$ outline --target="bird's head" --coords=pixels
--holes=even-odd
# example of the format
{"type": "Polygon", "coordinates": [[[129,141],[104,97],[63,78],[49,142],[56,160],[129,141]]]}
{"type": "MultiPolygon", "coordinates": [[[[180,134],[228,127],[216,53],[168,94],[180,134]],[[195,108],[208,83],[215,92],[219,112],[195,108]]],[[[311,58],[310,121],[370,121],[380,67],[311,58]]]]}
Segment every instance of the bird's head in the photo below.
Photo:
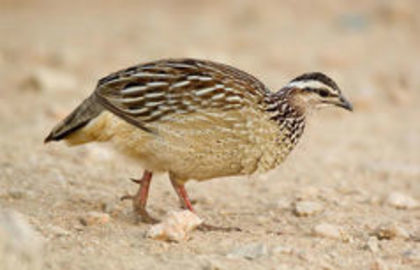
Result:
{"type": "Polygon", "coordinates": [[[306,110],[308,108],[318,108],[331,105],[341,107],[352,112],[354,106],[344,97],[336,83],[331,78],[324,74],[319,72],[313,72],[311,73],[306,73],[299,76],[290,81],[280,92],[288,92],[296,105],[300,106],[306,110]]]}

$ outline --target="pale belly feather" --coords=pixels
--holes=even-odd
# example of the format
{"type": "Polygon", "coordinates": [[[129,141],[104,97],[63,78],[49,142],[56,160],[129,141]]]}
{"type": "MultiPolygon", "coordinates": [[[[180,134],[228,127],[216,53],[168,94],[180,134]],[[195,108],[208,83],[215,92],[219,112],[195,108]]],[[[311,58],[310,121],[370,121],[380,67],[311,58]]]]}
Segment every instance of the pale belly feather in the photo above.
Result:
{"type": "Polygon", "coordinates": [[[283,159],[282,150],[276,142],[279,137],[277,124],[271,121],[259,121],[265,116],[259,112],[253,111],[203,112],[184,115],[177,115],[163,121],[149,123],[148,127],[156,132],[156,134],[148,133],[128,123],[109,112],[105,111],[85,127],[68,138],[69,144],[78,144],[93,141],[109,141],[120,151],[138,160],[144,168],[153,171],[170,172],[181,182],[192,179],[199,180],[205,180],[217,177],[250,174],[257,172],[264,172],[277,166],[283,159]]]}

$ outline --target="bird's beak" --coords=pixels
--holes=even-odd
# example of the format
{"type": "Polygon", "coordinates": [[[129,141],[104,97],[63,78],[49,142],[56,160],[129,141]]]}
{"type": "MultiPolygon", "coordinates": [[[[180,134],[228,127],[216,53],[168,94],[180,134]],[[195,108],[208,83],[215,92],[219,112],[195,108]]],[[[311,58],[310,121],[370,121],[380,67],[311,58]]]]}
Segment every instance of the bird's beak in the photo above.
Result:
{"type": "Polygon", "coordinates": [[[353,111],[353,107],[351,103],[345,98],[343,97],[345,96],[340,96],[339,100],[335,105],[343,108],[350,111],[353,111]]]}

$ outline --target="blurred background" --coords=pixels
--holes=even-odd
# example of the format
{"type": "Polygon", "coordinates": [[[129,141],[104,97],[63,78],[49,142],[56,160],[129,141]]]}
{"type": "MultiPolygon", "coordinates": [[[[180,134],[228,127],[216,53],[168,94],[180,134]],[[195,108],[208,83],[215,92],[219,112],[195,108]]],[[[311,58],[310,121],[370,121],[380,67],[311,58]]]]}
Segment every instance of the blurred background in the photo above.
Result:
{"type": "MultiPolygon", "coordinates": [[[[112,266],[128,269],[160,269],[155,265],[172,265],[173,269],[230,269],[234,267],[272,269],[283,263],[287,269],[372,269],[414,269],[420,265],[420,238],[418,201],[420,197],[420,108],[420,0],[297,1],[289,0],[196,1],[190,0],[160,1],[0,0],[0,207],[21,213],[41,239],[43,248],[16,249],[18,253],[39,258],[43,252],[47,269],[95,269],[112,266]],[[322,71],[334,78],[355,107],[354,113],[331,110],[322,111],[313,116],[302,144],[282,167],[260,179],[225,179],[190,185],[198,211],[215,223],[239,225],[248,233],[230,235],[197,233],[191,242],[175,246],[143,239],[144,225],[135,225],[130,217],[130,205],[118,203],[118,197],[133,189],[127,178],[140,173],[141,169],[96,145],[69,149],[60,144],[42,145],[42,141],[52,127],[93,91],[98,79],[114,71],[139,63],[169,57],[195,57],[227,63],[253,74],[275,92],[298,74],[310,71],[322,71]],[[381,243],[376,251],[363,248],[378,225],[392,221],[412,235],[418,235],[417,241],[398,240],[381,243]],[[270,249],[280,245],[294,251],[262,256],[259,260],[232,259],[225,255],[241,245],[260,241],[270,249]],[[321,221],[337,224],[353,239],[346,243],[309,237],[312,227],[321,221]],[[302,199],[324,204],[324,214],[304,219],[294,214],[293,205],[302,199]],[[82,227],[79,217],[90,210],[109,215],[112,219],[106,226],[82,227]],[[398,192],[409,206],[392,206],[393,191],[398,192]]],[[[151,210],[159,215],[176,206],[176,201],[167,184],[166,176],[160,176],[152,189],[151,210]]],[[[43,265],[34,258],[34,264],[43,265]]]]}

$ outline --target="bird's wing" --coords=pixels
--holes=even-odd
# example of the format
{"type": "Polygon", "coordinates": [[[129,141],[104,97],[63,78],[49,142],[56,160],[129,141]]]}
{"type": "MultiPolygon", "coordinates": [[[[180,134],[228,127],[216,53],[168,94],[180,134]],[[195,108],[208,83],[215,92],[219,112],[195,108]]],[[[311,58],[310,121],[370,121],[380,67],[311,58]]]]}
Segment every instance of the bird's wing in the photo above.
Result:
{"type": "Polygon", "coordinates": [[[100,80],[95,91],[98,101],[108,110],[130,123],[148,132],[154,132],[147,127],[149,122],[163,120],[173,114],[187,114],[210,108],[217,108],[224,111],[260,104],[269,91],[261,82],[251,75],[227,65],[206,61],[190,59],[183,59],[171,60],[162,60],[132,67],[112,74],[100,80]]]}

